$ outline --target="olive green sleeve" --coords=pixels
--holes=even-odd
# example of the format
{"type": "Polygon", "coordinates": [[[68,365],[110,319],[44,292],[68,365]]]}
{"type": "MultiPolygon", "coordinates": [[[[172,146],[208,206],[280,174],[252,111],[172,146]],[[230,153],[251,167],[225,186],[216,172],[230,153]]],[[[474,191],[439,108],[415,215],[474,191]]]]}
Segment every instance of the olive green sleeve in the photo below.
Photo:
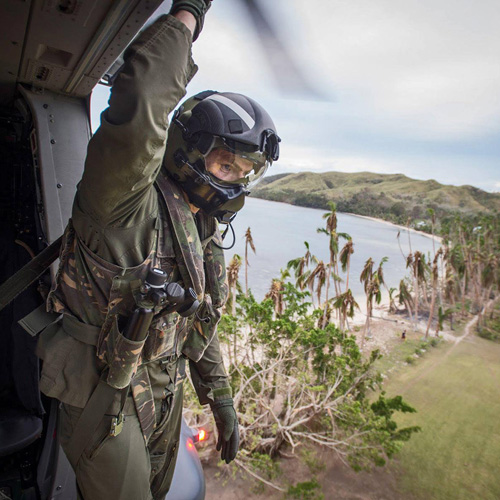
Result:
{"type": "Polygon", "coordinates": [[[222,359],[219,342],[217,333],[215,334],[211,342],[206,349],[201,359],[197,362],[189,361],[191,377],[195,390],[202,405],[211,404],[217,401],[232,397],[232,392],[222,359]]]}
{"type": "Polygon", "coordinates": [[[83,178],[79,186],[76,201],[79,210],[89,215],[102,226],[108,225],[135,226],[158,209],[155,200],[153,184],[161,165],[166,141],[169,114],[185,94],[185,88],[197,69],[191,57],[192,35],[185,25],[172,16],[163,16],[141,34],[135,42],[127,49],[124,57],[125,63],[113,86],[108,108],[101,114],[101,125],[89,143],[83,178]]]}

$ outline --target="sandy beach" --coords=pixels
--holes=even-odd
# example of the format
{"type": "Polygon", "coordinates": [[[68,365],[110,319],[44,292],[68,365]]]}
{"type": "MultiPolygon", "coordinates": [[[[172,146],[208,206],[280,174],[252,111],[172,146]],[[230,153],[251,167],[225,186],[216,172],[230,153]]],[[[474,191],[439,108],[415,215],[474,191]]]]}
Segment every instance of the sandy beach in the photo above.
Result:
{"type": "Polygon", "coordinates": [[[347,213],[343,212],[344,214],[369,220],[382,223],[388,225],[395,227],[403,231],[408,231],[426,237],[430,239],[434,239],[437,243],[442,244],[442,238],[436,235],[432,235],[422,231],[419,231],[413,228],[407,228],[406,226],[400,225],[378,218],[351,213],[347,213]]]}

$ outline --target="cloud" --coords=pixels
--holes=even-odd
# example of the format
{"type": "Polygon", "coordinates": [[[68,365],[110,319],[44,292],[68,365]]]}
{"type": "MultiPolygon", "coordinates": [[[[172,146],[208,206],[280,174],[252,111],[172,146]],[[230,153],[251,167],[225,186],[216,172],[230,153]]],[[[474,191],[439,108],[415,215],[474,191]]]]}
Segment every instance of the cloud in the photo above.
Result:
{"type": "Polygon", "coordinates": [[[500,84],[500,65],[498,61],[498,51],[500,47],[500,31],[496,25],[499,4],[494,0],[483,0],[474,4],[465,0],[407,0],[401,3],[390,0],[367,0],[332,2],[313,0],[306,3],[297,3],[298,13],[304,21],[308,41],[305,47],[297,46],[302,61],[316,61],[319,70],[335,88],[338,98],[361,104],[372,120],[378,115],[379,121],[396,130],[405,122],[404,132],[427,139],[453,139],[467,137],[497,130],[500,124],[500,97],[498,91],[500,84]]]}
{"type": "MultiPolygon", "coordinates": [[[[188,95],[207,89],[241,92],[257,99],[270,113],[282,138],[280,161],[273,165],[272,172],[310,170],[371,171],[385,173],[400,172],[414,178],[433,178],[443,183],[470,184],[489,190],[500,189],[497,172],[500,162],[500,64],[498,58],[500,47],[500,31],[498,27],[498,0],[475,2],[468,0],[355,0],[310,0],[306,2],[295,0],[257,0],[309,79],[330,99],[321,101],[284,99],[269,67],[269,62],[241,1],[217,0],[208,14],[203,33],[193,47],[194,58],[201,68],[188,87],[188,95]]],[[[94,99],[104,107],[103,97],[94,99]]]]}
{"type": "Polygon", "coordinates": [[[274,80],[266,65],[266,56],[262,51],[255,34],[248,22],[248,14],[242,7],[241,2],[223,0],[219,2],[215,2],[207,17],[204,29],[199,41],[193,44],[193,56],[195,61],[199,63],[199,70],[189,89],[190,93],[195,93],[199,90],[204,90],[208,87],[220,91],[229,91],[254,94],[256,89],[276,90],[274,80]]]}

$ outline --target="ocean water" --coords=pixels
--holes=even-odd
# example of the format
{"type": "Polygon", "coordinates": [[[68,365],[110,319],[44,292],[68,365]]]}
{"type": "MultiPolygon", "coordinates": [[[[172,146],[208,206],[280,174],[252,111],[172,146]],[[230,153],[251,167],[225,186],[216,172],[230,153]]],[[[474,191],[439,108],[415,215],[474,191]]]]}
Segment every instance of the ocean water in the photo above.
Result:
{"type": "MultiPolygon", "coordinates": [[[[290,260],[304,255],[306,250],[304,242],[309,242],[311,253],[326,264],[329,260],[329,237],[325,234],[316,232],[318,227],[325,227],[325,220],[321,217],[327,211],[301,207],[249,197],[246,201],[245,206],[234,220],[233,225],[236,235],[236,243],[232,249],[225,251],[227,264],[233,255],[237,254],[244,258],[246,229],[250,227],[256,251],[255,255],[249,247],[249,268],[248,275],[249,287],[257,299],[261,300],[269,289],[273,278],[279,277],[281,269],[284,269],[290,260]]],[[[408,233],[406,229],[386,223],[346,214],[338,213],[338,232],[348,233],[352,238],[354,245],[354,253],[351,257],[351,265],[349,286],[359,302],[364,296],[363,286],[359,278],[366,261],[369,257],[373,258],[377,267],[382,257],[389,257],[384,266],[384,275],[387,286],[397,288],[401,279],[409,274],[397,240],[398,231],[400,231],[400,243],[405,256],[409,253],[408,233]]],[[[415,232],[410,233],[412,251],[418,250],[426,254],[433,255],[433,243],[431,238],[415,232]]],[[[242,265],[239,280],[244,288],[245,271],[242,265]]],[[[230,230],[225,239],[224,245],[228,246],[232,241],[232,235],[230,230]]],[[[345,241],[341,239],[339,245],[341,249],[345,241]]],[[[332,297],[333,281],[330,287],[332,297]]],[[[436,241],[436,250],[440,247],[436,241]]],[[[384,291],[385,299],[388,293],[384,291]]]]}

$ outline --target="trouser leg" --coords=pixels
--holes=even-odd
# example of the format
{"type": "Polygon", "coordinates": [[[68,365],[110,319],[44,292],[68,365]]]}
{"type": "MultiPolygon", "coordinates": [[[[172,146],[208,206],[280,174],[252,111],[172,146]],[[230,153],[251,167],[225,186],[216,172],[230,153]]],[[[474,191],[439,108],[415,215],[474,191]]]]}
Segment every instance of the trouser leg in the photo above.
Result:
{"type": "MultiPolygon", "coordinates": [[[[152,498],[150,491],[150,458],[144,440],[138,419],[136,415],[127,415],[121,433],[114,437],[109,437],[112,415],[105,415],[94,434],[91,438],[76,467],[75,472],[80,498],[84,500],[148,500],[152,498]]],[[[60,441],[64,449],[70,438],[75,424],[80,416],[82,409],[63,404],[60,416],[60,441]]]]}
{"type": "MultiPolygon", "coordinates": [[[[158,411],[156,417],[157,428],[152,434],[146,447],[137,414],[132,399],[128,400],[124,407],[128,409],[122,431],[115,437],[108,436],[113,415],[105,415],[91,438],[77,465],[71,464],[75,470],[80,500],[163,500],[171,484],[178,450],[182,414],[184,367],[184,359],[170,363],[151,365],[150,371],[153,393],[159,395],[155,397],[155,408],[165,411],[158,411]]],[[[59,436],[63,450],[73,434],[74,428],[83,410],[63,403],[60,418],[59,436]]]]}
{"type": "Polygon", "coordinates": [[[163,500],[169,489],[171,484],[178,452],[182,417],[183,397],[183,374],[178,378],[173,389],[173,395],[168,414],[164,420],[158,427],[151,437],[148,446],[151,462],[151,489],[154,500],[163,500]]]}

